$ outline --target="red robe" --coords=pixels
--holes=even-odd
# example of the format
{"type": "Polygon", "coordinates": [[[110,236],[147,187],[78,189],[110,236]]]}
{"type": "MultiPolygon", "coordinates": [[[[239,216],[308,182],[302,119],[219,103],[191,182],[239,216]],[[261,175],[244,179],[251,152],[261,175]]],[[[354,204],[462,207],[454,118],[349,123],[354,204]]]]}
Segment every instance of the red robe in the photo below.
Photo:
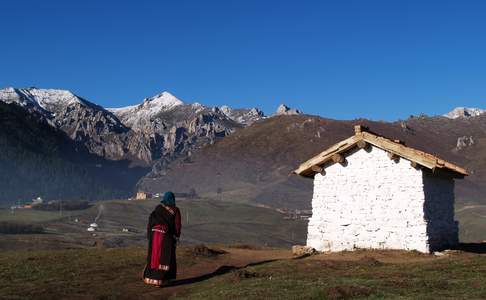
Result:
{"type": "Polygon", "coordinates": [[[174,206],[170,206],[158,205],[150,215],[147,227],[147,235],[149,243],[147,258],[147,263],[143,276],[145,283],[149,284],[160,285],[171,279],[175,279],[177,274],[176,251],[176,239],[180,237],[181,231],[181,215],[179,209],[174,206]]]}

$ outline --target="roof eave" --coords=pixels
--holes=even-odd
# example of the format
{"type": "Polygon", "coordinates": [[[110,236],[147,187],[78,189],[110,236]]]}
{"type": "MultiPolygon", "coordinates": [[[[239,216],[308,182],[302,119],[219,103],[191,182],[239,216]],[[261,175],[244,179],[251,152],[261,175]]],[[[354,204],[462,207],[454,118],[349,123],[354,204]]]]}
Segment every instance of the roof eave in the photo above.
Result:
{"type": "Polygon", "coordinates": [[[312,167],[318,165],[322,165],[331,159],[332,155],[339,153],[341,153],[354,147],[361,138],[355,135],[347,139],[335,144],[324,151],[313,157],[300,165],[297,169],[292,172],[295,174],[300,175],[306,177],[312,177],[316,174],[312,169],[312,167]]]}
{"type": "Polygon", "coordinates": [[[324,151],[301,164],[293,173],[305,177],[312,177],[317,173],[311,169],[315,166],[322,166],[331,160],[333,155],[347,151],[355,147],[359,141],[363,140],[372,145],[386,151],[397,155],[406,159],[414,162],[430,170],[447,170],[447,172],[440,172],[442,173],[446,173],[455,178],[462,178],[469,175],[465,169],[436,157],[435,156],[419,150],[414,149],[380,136],[365,131],[361,132],[361,131],[347,139],[335,144],[324,151]]]}

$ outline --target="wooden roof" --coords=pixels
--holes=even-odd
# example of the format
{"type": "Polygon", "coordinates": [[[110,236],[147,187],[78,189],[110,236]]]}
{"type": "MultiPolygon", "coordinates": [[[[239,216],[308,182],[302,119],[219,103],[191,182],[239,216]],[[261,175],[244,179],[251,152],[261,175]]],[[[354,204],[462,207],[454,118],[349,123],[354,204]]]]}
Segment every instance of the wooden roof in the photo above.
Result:
{"type": "Polygon", "coordinates": [[[329,162],[339,162],[343,159],[341,153],[345,152],[356,147],[364,148],[369,144],[382,149],[388,152],[390,158],[401,157],[411,161],[414,167],[418,167],[422,166],[431,170],[435,173],[444,173],[457,178],[462,178],[469,174],[465,169],[437,157],[433,155],[404,145],[396,140],[391,140],[367,131],[367,128],[359,125],[355,126],[355,135],[334,145],[300,165],[293,173],[307,177],[312,177],[317,173],[322,173],[324,170],[322,166],[329,162]]]}

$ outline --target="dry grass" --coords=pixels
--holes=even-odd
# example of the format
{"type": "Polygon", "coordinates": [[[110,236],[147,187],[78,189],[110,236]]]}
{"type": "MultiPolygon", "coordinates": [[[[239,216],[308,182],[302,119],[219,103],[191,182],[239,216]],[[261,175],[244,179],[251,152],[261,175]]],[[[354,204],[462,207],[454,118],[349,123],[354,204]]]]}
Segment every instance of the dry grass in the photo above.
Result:
{"type": "Polygon", "coordinates": [[[321,255],[300,259],[290,259],[290,253],[279,260],[267,260],[281,255],[282,250],[259,250],[224,248],[229,253],[213,256],[201,256],[195,247],[183,247],[178,250],[179,269],[183,278],[200,278],[196,280],[183,280],[182,284],[171,288],[156,289],[143,285],[140,279],[140,273],[144,265],[145,250],[141,248],[5,252],[0,257],[0,295],[6,299],[158,299],[171,295],[176,299],[360,299],[486,299],[486,283],[483,278],[486,271],[486,255],[458,252],[440,258],[431,256],[408,253],[380,251],[360,251],[341,255],[321,255]],[[245,267],[245,260],[259,263],[245,267]]]}

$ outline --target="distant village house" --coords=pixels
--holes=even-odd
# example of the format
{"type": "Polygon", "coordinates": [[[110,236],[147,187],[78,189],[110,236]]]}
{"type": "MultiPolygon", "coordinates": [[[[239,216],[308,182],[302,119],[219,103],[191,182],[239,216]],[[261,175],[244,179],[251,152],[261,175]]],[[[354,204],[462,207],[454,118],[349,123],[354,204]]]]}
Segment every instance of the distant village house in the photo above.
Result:
{"type": "Polygon", "coordinates": [[[152,194],[146,192],[140,191],[138,192],[137,192],[136,196],[136,200],[144,200],[152,198],[152,194]]]}
{"type": "Polygon", "coordinates": [[[294,173],[307,177],[314,177],[314,189],[312,203],[312,214],[308,226],[307,245],[321,251],[335,251],[352,250],[362,248],[415,250],[426,253],[452,247],[458,243],[458,224],[454,219],[454,179],[468,175],[465,169],[443,160],[435,156],[406,146],[397,140],[391,140],[375,134],[360,126],[355,126],[355,135],[338,143],[302,164],[294,173]]]}

